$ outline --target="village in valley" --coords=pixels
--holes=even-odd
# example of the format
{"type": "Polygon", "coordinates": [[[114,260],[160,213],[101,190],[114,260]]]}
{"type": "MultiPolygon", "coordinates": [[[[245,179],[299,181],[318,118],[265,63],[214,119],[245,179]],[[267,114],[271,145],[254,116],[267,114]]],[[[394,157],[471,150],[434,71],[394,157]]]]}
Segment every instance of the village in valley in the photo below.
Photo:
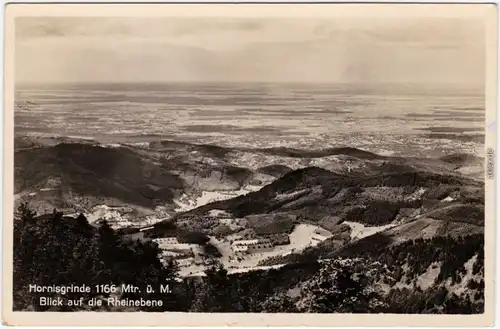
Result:
{"type": "Polygon", "coordinates": [[[161,250],[161,261],[166,264],[173,259],[176,262],[180,269],[181,276],[189,276],[204,275],[205,268],[218,260],[227,268],[229,272],[243,272],[268,267],[270,266],[259,266],[259,262],[268,258],[279,256],[283,256],[294,252],[298,252],[308,247],[313,246],[333,235],[326,230],[313,225],[299,224],[290,235],[290,243],[285,245],[277,245],[272,243],[270,239],[264,238],[246,239],[236,234],[219,239],[211,236],[209,243],[215,247],[220,253],[222,257],[207,256],[202,247],[197,244],[180,243],[176,237],[172,236],[152,239],[156,242],[161,250]]]}
{"type": "Polygon", "coordinates": [[[219,225],[230,228],[231,233],[225,234],[206,234],[208,241],[204,243],[188,243],[179,237],[179,232],[173,231],[166,233],[152,234],[157,224],[168,222],[177,222],[191,230],[189,221],[183,222],[182,216],[174,220],[182,212],[212,202],[227,199],[232,196],[228,193],[217,193],[213,192],[210,198],[200,203],[183,205],[183,207],[174,209],[173,213],[158,206],[152,214],[138,218],[133,208],[124,206],[118,206],[96,205],[85,214],[91,224],[98,225],[105,221],[114,229],[121,233],[126,240],[154,241],[160,250],[161,262],[165,265],[174,260],[179,268],[179,274],[184,277],[191,276],[203,276],[206,268],[216,262],[220,262],[231,273],[248,271],[285,265],[262,266],[258,264],[267,259],[300,252],[309,247],[313,246],[333,236],[331,232],[319,226],[304,223],[294,225],[292,231],[277,241],[273,235],[257,234],[248,228],[248,221],[252,220],[252,216],[237,218],[223,210],[217,209],[210,210],[205,216],[200,217],[200,221],[214,221],[219,225]]]}
{"type": "MultiPolygon", "coordinates": [[[[270,266],[259,266],[260,262],[269,258],[299,252],[308,247],[314,246],[331,237],[332,233],[318,226],[307,224],[298,224],[288,236],[288,243],[277,243],[264,236],[257,236],[249,238],[243,234],[235,233],[222,237],[208,236],[209,240],[206,245],[180,242],[175,233],[168,234],[164,236],[151,238],[158,246],[161,251],[160,255],[162,263],[167,264],[174,260],[179,268],[180,276],[203,276],[207,267],[217,262],[222,263],[230,273],[243,272],[264,268],[269,268],[270,266]],[[213,252],[207,253],[206,248],[208,244],[213,252]]],[[[231,218],[225,211],[211,211],[220,221],[229,224],[239,220],[231,218]]],[[[133,239],[146,239],[147,233],[153,226],[142,228],[136,233],[127,236],[133,239]]],[[[285,264],[271,266],[277,267],[285,264]]]]}
{"type": "MultiPolygon", "coordinates": [[[[114,229],[121,233],[125,239],[130,240],[152,241],[157,244],[160,251],[160,259],[164,266],[174,261],[179,268],[179,273],[182,277],[195,276],[205,276],[204,271],[211,265],[219,261],[231,273],[244,272],[261,269],[281,267],[286,264],[272,261],[273,265],[262,265],[263,262],[292,254],[300,253],[307,248],[316,246],[321,242],[332,238],[342,240],[358,239],[388,227],[371,227],[345,221],[341,224],[340,218],[329,218],[339,228],[337,233],[307,222],[297,223],[294,215],[284,215],[285,219],[295,222],[288,233],[270,234],[256,234],[248,223],[252,221],[261,224],[263,218],[251,215],[236,219],[232,214],[220,209],[212,209],[197,219],[203,223],[212,222],[230,229],[226,234],[201,234],[206,240],[205,242],[189,241],[180,237],[179,231],[160,232],[156,230],[157,226],[166,223],[175,223],[185,228],[189,231],[193,230],[189,219],[184,220],[179,209],[174,209],[174,213],[157,208],[154,214],[137,218],[133,209],[129,207],[98,205],[85,214],[92,225],[99,225],[104,220],[114,229]]],[[[219,196],[218,200],[228,198],[226,194],[219,196]]],[[[182,210],[188,210],[194,208],[186,205],[182,210]]],[[[215,200],[204,200],[203,204],[215,200]]]]}

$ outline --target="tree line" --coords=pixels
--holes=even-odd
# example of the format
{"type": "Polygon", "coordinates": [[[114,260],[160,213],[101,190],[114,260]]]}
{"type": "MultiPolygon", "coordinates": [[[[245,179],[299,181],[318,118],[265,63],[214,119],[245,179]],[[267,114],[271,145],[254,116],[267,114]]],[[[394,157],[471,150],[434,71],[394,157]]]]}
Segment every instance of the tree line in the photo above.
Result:
{"type": "MultiPolygon", "coordinates": [[[[276,269],[230,274],[219,262],[211,266],[205,271],[205,276],[179,279],[179,270],[174,260],[163,264],[160,260],[160,250],[154,242],[125,239],[104,221],[98,225],[89,223],[83,214],[73,218],[56,211],[40,216],[35,213],[25,204],[21,204],[15,216],[14,229],[14,253],[13,298],[15,310],[60,311],[91,310],[87,307],[50,307],[38,305],[39,295],[29,292],[28,288],[31,283],[42,286],[63,285],[83,285],[130,284],[141,287],[149,285],[156,286],[168,282],[173,284],[173,294],[147,294],[146,291],[122,293],[121,297],[163,300],[163,305],[157,308],[109,309],[113,311],[134,311],[235,312],[301,312],[330,313],[334,312],[363,313],[387,312],[392,313],[477,313],[482,310],[484,281],[467,282],[469,288],[477,294],[477,298],[467,299],[449,294],[438,289],[422,292],[417,289],[410,292],[395,289],[387,296],[376,290],[374,283],[388,273],[392,276],[405,262],[413,276],[423,273],[429,264],[437,260],[443,263],[438,283],[463,272],[462,265],[475,254],[478,256],[472,267],[473,274],[482,274],[484,267],[483,243],[479,235],[462,238],[437,238],[430,240],[419,240],[388,248],[384,254],[366,254],[346,262],[337,260],[319,262],[313,259],[292,263],[276,269]],[[370,266],[377,263],[387,264],[387,268],[370,266]]],[[[63,298],[106,298],[109,294],[93,291],[87,294],[66,294],[63,298]]]]}

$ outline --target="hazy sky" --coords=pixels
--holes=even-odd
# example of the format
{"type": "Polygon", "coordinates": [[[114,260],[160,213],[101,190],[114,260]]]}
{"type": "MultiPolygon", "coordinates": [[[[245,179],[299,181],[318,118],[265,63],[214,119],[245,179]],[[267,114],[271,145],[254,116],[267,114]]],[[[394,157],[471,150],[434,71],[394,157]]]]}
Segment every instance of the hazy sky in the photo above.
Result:
{"type": "Polygon", "coordinates": [[[149,82],[172,81],[240,81],[349,82],[463,83],[473,85],[483,84],[485,77],[485,46],[484,21],[475,17],[449,18],[412,17],[408,15],[403,18],[334,18],[330,19],[300,18],[154,18],[55,18],[37,17],[16,19],[16,81],[20,83],[31,82],[149,82]]]}

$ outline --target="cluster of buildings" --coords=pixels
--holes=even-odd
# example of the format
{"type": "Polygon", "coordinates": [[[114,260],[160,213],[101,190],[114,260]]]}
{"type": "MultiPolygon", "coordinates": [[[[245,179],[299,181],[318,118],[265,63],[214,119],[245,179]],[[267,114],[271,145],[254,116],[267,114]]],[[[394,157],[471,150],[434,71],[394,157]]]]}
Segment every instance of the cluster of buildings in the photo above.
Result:
{"type": "Polygon", "coordinates": [[[180,243],[176,237],[163,237],[154,239],[152,241],[156,242],[161,250],[160,259],[164,264],[171,260],[175,260],[178,266],[183,267],[187,267],[193,265],[200,265],[204,263],[204,261],[201,257],[199,251],[199,246],[195,244],[180,243]]]}
{"type": "Polygon", "coordinates": [[[314,241],[318,242],[318,243],[323,241],[331,237],[332,235],[332,233],[322,228],[319,227],[315,229],[311,238],[314,241]]]}
{"type": "Polygon", "coordinates": [[[232,243],[231,248],[234,254],[239,255],[251,253],[270,251],[273,249],[273,243],[268,239],[253,239],[251,240],[237,240],[232,243]]]}
{"type": "Polygon", "coordinates": [[[172,245],[179,244],[179,242],[177,238],[175,237],[162,237],[164,238],[159,238],[153,239],[153,241],[160,245],[172,245]]]}
{"type": "MultiPolygon", "coordinates": [[[[275,247],[271,240],[264,238],[251,239],[245,240],[240,237],[235,237],[235,240],[230,240],[232,252],[237,256],[248,254],[256,253],[273,251],[275,247]]],[[[310,245],[315,245],[331,237],[332,233],[325,229],[317,227],[313,232],[310,238],[310,245]]]]}
{"type": "MultiPolygon", "coordinates": [[[[171,260],[175,260],[179,267],[193,267],[210,265],[211,259],[205,257],[201,246],[196,244],[180,243],[176,236],[167,236],[153,239],[158,245],[161,250],[161,261],[167,263],[171,260]]],[[[229,242],[231,254],[238,259],[247,255],[256,254],[273,251],[275,250],[275,246],[271,239],[259,237],[254,239],[246,239],[240,235],[233,235],[224,240],[229,242]]],[[[325,229],[316,226],[309,234],[309,245],[315,245],[331,237],[332,233],[325,229]]],[[[233,257],[229,256],[229,259],[234,259],[233,257]]]]}

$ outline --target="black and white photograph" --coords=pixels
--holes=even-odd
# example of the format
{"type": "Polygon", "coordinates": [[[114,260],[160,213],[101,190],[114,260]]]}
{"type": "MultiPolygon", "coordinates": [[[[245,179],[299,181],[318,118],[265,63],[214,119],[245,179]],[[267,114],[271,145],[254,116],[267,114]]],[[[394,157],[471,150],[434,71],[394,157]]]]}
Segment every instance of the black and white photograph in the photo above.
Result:
{"type": "Polygon", "coordinates": [[[487,20],[488,5],[448,5],[449,11],[435,11],[422,3],[422,9],[398,4],[398,15],[384,14],[386,6],[356,9],[333,15],[255,15],[180,16],[165,11],[155,16],[129,15],[19,16],[15,18],[13,115],[14,119],[13,168],[12,312],[133,312],[387,314],[479,315],[489,306],[484,293],[493,286],[485,277],[485,222],[495,219],[486,217],[485,184],[492,174],[486,164],[493,151],[485,143],[488,127],[486,104],[487,20]]]}

